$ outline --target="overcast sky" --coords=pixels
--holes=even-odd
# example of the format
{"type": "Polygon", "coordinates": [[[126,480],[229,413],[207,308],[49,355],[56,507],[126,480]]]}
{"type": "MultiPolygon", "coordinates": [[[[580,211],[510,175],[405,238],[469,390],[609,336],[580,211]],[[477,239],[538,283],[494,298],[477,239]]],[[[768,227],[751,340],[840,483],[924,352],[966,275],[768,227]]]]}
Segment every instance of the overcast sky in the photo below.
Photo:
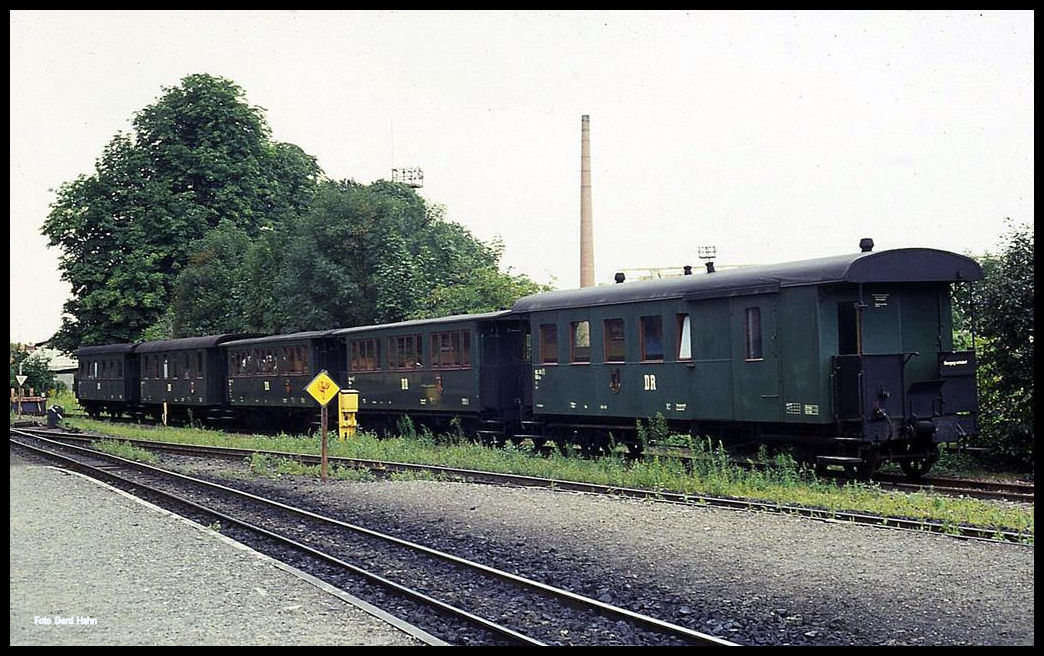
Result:
{"type": "Polygon", "coordinates": [[[421,167],[426,180],[420,194],[482,240],[503,239],[503,267],[564,289],[579,285],[580,116],[590,114],[595,261],[597,281],[608,283],[618,269],[698,265],[697,246],[715,245],[720,265],[776,262],[857,251],[860,237],[874,237],[876,250],[920,246],[977,254],[997,248],[1006,230],[1005,217],[1031,224],[1034,216],[1034,17],[1032,12],[262,12],[96,12],[12,11],[11,23],[11,340],[39,342],[56,332],[69,288],[57,271],[58,254],[38,232],[61,184],[94,171],[94,163],[118,131],[130,132],[133,116],[191,73],[206,73],[230,79],[244,89],[247,102],[263,108],[274,140],[296,144],[315,157],[328,177],[367,183],[390,176],[391,168],[421,167]]]}

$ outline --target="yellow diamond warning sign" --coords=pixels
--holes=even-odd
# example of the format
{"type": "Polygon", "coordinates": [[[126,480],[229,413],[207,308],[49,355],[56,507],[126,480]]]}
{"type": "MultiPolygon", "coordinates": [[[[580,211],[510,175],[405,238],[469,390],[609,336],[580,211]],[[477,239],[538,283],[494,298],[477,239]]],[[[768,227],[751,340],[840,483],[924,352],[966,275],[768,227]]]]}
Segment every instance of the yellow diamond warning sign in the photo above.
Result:
{"type": "Polygon", "coordinates": [[[305,389],[310,394],[323,406],[327,405],[339,392],[339,388],[330,376],[323,370],[309,383],[305,389]]]}

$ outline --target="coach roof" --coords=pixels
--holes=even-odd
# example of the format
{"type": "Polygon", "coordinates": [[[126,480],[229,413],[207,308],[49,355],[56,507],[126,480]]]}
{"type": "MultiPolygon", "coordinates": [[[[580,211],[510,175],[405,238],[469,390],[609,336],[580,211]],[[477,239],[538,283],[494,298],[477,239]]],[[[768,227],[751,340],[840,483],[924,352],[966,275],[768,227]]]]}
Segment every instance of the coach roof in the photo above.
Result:
{"type": "Polygon", "coordinates": [[[135,346],[134,342],[118,344],[105,345],[82,347],[76,350],[75,354],[77,358],[109,354],[124,354],[133,350],[135,346]]]}
{"type": "Polygon", "coordinates": [[[212,348],[228,341],[250,337],[256,337],[256,334],[223,334],[217,335],[164,340],[142,343],[137,346],[136,353],[188,350],[212,348]]]}
{"type": "Polygon", "coordinates": [[[470,314],[451,315],[444,317],[413,320],[389,324],[383,324],[346,328],[333,331],[333,335],[343,335],[376,330],[405,330],[436,324],[443,324],[494,319],[511,314],[507,309],[493,312],[470,314]]]}
{"type": "Polygon", "coordinates": [[[526,312],[676,298],[687,300],[699,300],[776,292],[785,287],[842,283],[945,282],[975,281],[982,278],[981,267],[971,258],[946,251],[922,248],[909,248],[875,252],[857,253],[776,264],[753,266],[658,280],[651,280],[536,294],[518,300],[513,307],[513,312],[526,312]]]}
{"type": "Polygon", "coordinates": [[[233,347],[262,344],[275,342],[298,341],[304,341],[322,338],[332,334],[335,329],[326,329],[328,330],[306,331],[288,334],[279,334],[260,337],[254,337],[247,339],[239,339],[232,341],[225,342],[222,346],[229,347],[233,347]]]}

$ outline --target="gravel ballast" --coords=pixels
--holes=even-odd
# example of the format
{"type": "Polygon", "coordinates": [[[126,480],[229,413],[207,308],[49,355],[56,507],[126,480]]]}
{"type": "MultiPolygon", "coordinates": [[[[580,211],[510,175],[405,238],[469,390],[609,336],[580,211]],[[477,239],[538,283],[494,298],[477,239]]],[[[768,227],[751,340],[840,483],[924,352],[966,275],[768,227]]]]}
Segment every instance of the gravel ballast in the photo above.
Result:
{"type": "Polygon", "coordinates": [[[540,489],[523,489],[454,482],[408,481],[351,482],[330,480],[325,486],[310,478],[290,475],[275,479],[246,477],[245,469],[226,463],[186,464],[180,466],[209,476],[224,475],[237,485],[280,496],[350,522],[385,531],[466,557],[746,644],[881,645],[1033,645],[1034,633],[1033,547],[814,520],[776,514],[726,510],[540,489]]]}
{"type": "Polygon", "coordinates": [[[10,460],[10,645],[415,645],[421,643],[352,605],[277,567],[273,562],[206,529],[140,503],[80,477],[31,463],[12,452],[10,460]]]}
{"type": "MultiPolygon", "coordinates": [[[[304,476],[262,478],[248,474],[246,465],[165,455],[164,459],[179,470],[272,496],[357,524],[373,528],[747,645],[1033,645],[1033,547],[971,540],[746,511],[735,511],[540,489],[523,489],[454,482],[414,481],[355,482],[331,480],[325,485],[304,476]]],[[[261,632],[254,644],[330,644],[314,637],[294,643],[276,634],[261,632]]],[[[15,524],[12,518],[12,644],[16,644],[15,587],[15,524]]],[[[328,624],[331,618],[311,616],[316,625],[328,624]]],[[[566,634],[560,644],[571,644],[566,634]]]]}

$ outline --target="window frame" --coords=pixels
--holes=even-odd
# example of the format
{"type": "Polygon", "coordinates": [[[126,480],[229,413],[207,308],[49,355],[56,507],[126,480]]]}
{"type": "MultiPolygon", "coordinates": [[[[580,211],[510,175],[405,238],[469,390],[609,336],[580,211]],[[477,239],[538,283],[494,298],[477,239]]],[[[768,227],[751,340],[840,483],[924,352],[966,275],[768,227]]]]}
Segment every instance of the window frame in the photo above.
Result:
{"type": "Polygon", "coordinates": [[[603,361],[608,364],[621,364],[626,363],[626,321],[622,318],[603,319],[603,361]],[[610,352],[610,343],[619,342],[620,348],[620,352],[619,359],[613,359],[613,355],[610,352]],[[619,339],[613,339],[610,327],[610,322],[619,324],[620,334],[619,339]]]}
{"type": "Polygon", "coordinates": [[[570,364],[590,364],[591,360],[591,333],[589,320],[578,320],[580,321],[570,322],[570,364]],[[587,346],[577,346],[578,332],[581,325],[586,326],[586,330],[587,346]],[[586,349],[586,357],[582,355],[578,355],[578,349],[586,349]]]}
{"type": "Polygon", "coordinates": [[[555,365],[559,364],[557,335],[558,331],[557,323],[547,323],[543,324],[539,324],[539,350],[540,364],[547,365],[555,365]],[[546,339],[549,333],[544,329],[550,329],[550,341],[546,339]],[[552,359],[549,360],[549,354],[552,359]]]}
{"type": "Polygon", "coordinates": [[[424,338],[422,334],[400,334],[387,336],[387,342],[389,361],[388,366],[389,370],[400,371],[410,371],[424,368],[423,351],[424,338]]]}
{"type": "Polygon", "coordinates": [[[750,362],[764,361],[764,345],[761,318],[760,306],[745,308],[744,321],[745,343],[745,361],[750,362]]]}
{"type": "Polygon", "coordinates": [[[353,372],[381,372],[381,340],[376,337],[350,340],[348,350],[349,370],[353,372]]]}
{"type": "Polygon", "coordinates": [[[676,313],[676,357],[679,362],[690,362],[693,358],[693,350],[692,345],[693,341],[692,322],[691,313],[676,313]],[[688,328],[688,340],[685,339],[686,335],[686,323],[688,328]],[[688,355],[683,355],[683,349],[688,349],[688,355]]]}
{"type": "Polygon", "coordinates": [[[430,369],[448,370],[462,370],[471,368],[471,328],[462,328],[455,330],[434,332],[430,334],[430,369]],[[443,354],[447,352],[455,352],[457,356],[455,362],[443,363],[443,354]],[[447,351],[443,348],[444,337],[448,337],[451,344],[455,344],[457,348],[447,351]]]}
{"type": "Polygon", "coordinates": [[[664,345],[663,318],[661,314],[640,316],[639,317],[640,355],[642,363],[657,363],[665,361],[666,350],[664,345]],[[658,326],[660,351],[659,358],[653,358],[647,356],[651,355],[647,352],[647,336],[646,319],[656,320],[658,326]]]}

